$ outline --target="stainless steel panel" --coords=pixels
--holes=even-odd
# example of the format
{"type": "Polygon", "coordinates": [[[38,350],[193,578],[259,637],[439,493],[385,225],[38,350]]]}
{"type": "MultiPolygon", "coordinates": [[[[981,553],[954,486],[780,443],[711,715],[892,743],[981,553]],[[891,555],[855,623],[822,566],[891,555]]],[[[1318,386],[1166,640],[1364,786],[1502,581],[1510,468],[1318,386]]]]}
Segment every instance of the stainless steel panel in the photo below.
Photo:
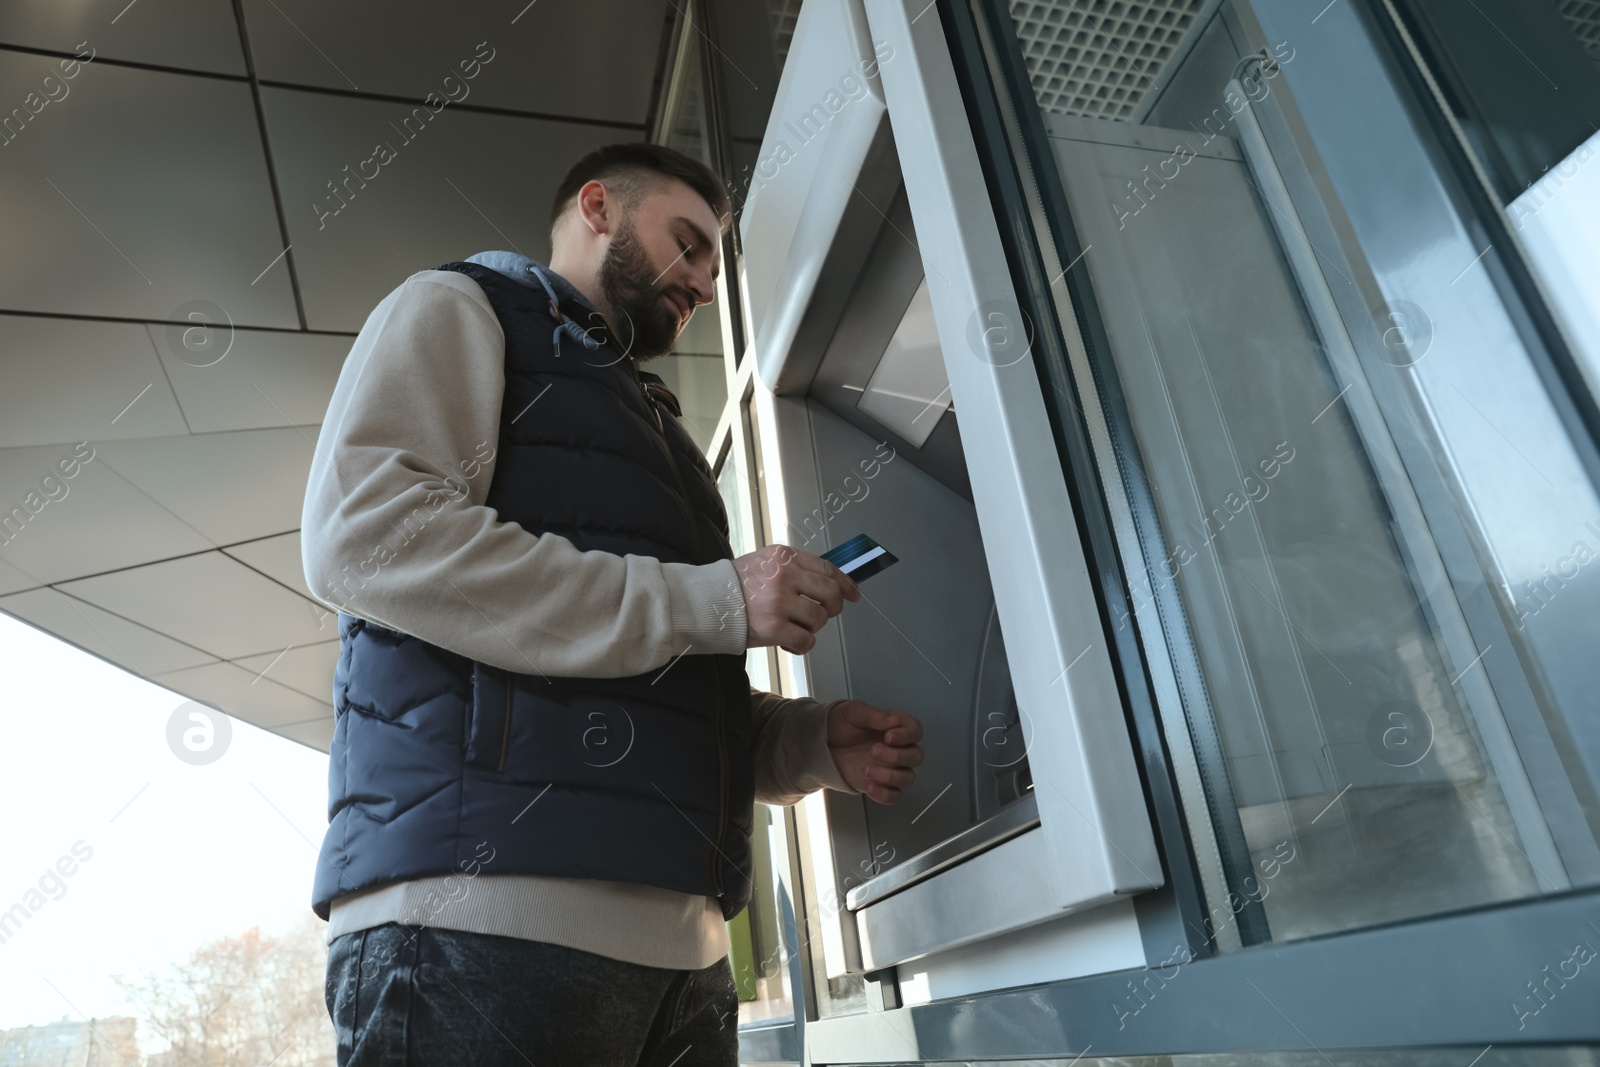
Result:
{"type": "MultiPolygon", "coordinates": [[[[759,375],[769,388],[782,471],[773,513],[789,544],[817,551],[866,531],[903,561],[863,587],[864,598],[821,634],[808,659],[811,693],[820,698],[847,696],[912,711],[924,721],[924,759],[915,784],[891,807],[840,794],[809,798],[804,808],[821,921],[822,963],[850,1011],[848,970],[963,944],[1161,885],[1161,873],[1114,676],[1035,368],[1021,344],[998,351],[985,313],[1016,306],[998,235],[937,14],[868,2],[870,38],[886,57],[878,69],[894,119],[894,136],[821,157],[815,181],[841,190],[840,203],[753,198],[745,215],[747,247],[761,234],[772,256],[766,279],[797,278],[758,335],[759,375]],[[924,274],[954,410],[944,412],[922,450],[857,404],[924,274]],[[1027,794],[1038,807],[1039,825],[859,910],[854,925],[835,932],[838,900],[852,888],[955,836],[1027,794]],[[962,902],[913,935],[899,918],[877,929],[875,916],[899,915],[929,897],[962,902]],[[1037,786],[1030,794],[1013,752],[1023,748],[1037,786]],[[860,225],[844,226],[841,205],[863,203],[860,225]],[[970,478],[940,476],[938,456],[964,469],[970,478]],[[1026,849],[1029,874],[1004,867],[1026,849]],[[992,895],[985,905],[968,907],[968,890],[992,895]],[[801,243],[774,238],[803,230],[801,243]],[[895,222],[904,209],[916,226],[895,222]]],[[[769,146],[784,133],[777,122],[767,130],[769,146]]]]}
{"type": "Polygon", "coordinates": [[[979,692],[978,679],[985,652],[998,655],[985,641],[993,599],[983,545],[972,505],[918,467],[914,453],[889,450],[814,401],[810,406],[817,475],[824,494],[810,514],[791,513],[791,524],[815,541],[794,536],[790,544],[818,553],[864,531],[902,560],[862,586],[863,600],[834,620],[843,646],[847,694],[881,706],[906,708],[923,721],[925,758],[915,783],[895,806],[866,805],[868,866],[850,872],[858,883],[959,833],[977,820],[974,797],[975,723],[992,711],[1004,715],[1011,694],[1008,683],[997,692],[979,692]],[[973,704],[979,694],[992,703],[980,709],[973,704]]]}
{"type": "Polygon", "coordinates": [[[908,962],[937,951],[977,941],[1001,932],[1022,928],[1062,913],[1047,843],[1042,829],[1033,829],[944,872],[938,878],[924,881],[854,913],[859,933],[863,963],[867,970],[908,962]]]}
{"type": "Polygon", "coordinates": [[[987,819],[906,860],[884,873],[852,888],[846,896],[847,907],[855,911],[911,886],[1039,825],[1037,802],[1030,793],[987,819]]]}
{"type": "Polygon", "coordinates": [[[870,181],[863,182],[863,167],[887,122],[879,80],[883,63],[895,62],[892,46],[877,54],[859,4],[850,0],[814,0],[802,8],[756,165],[753,169],[740,223],[746,276],[745,288],[759,376],[769,389],[779,393],[802,390],[814,371],[818,350],[793,343],[819,286],[825,286],[824,261],[840,237],[842,221],[858,197],[884,210],[870,181]]]}

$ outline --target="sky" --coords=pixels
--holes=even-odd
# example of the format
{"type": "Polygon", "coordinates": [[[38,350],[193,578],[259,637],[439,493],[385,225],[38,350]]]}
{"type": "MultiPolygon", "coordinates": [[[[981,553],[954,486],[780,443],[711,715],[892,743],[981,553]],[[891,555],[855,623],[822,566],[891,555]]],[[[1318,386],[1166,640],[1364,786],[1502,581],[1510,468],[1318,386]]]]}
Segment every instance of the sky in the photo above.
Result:
{"type": "Polygon", "coordinates": [[[133,1013],[110,975],[143,976],[184,960],[202,943],[260,926],[265,934],[284,933],[309,913],[314,863],[326,827],[327,755],[235,720],[222,758],[202,767],[185,763],[167,746],[168,721],[187,698],[136,677],[8,616],[0,615],[0,914],[12,908],[45,878],[50,890],[25,924],[0,944],[0,1029],[70,1019],[133,1013]],[[62,856],[73,874],[49,885],[62,856]]]}

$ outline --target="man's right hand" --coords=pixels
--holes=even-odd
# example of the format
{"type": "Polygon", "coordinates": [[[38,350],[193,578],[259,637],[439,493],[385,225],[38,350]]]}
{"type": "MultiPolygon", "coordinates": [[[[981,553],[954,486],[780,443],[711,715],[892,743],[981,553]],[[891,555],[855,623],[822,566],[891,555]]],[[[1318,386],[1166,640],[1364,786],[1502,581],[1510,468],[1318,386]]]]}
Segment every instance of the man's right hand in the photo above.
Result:
{"type": "Polygon", "coordinates": [[[746,605],[747,647],[777,646],[799,656],[815,647],[815,635],[828,620],[842,611],[844,600],[858,601],[862,595],[855,583],[836,566],[818,556],[779,543],[733,559],[746,605]]]}

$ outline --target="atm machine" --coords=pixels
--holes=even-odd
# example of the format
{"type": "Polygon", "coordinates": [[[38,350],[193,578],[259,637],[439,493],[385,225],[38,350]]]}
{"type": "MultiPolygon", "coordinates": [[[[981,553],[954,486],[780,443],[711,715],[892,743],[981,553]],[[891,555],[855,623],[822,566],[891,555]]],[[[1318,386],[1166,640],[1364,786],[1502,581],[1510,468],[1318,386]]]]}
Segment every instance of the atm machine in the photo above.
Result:
{"type": "Polygon", "coordinates": [[[1006,270],[923,228],[913,212],[875,66],[914,61],[869,38],[847,5],[810,0],[789,57],[785,82],[790,100],[854,72],[868,91],[817,107],[787,129],[774,121],[744,214],[745,282],[758,376],[772,394],[759,426],[774,539],[818,555],[863,532],[898,557],[899,563],[860,585],[863,596],[825,628],[806,660],[805,686],[816,699],[856,698],[912,712],[925,724],[925,763],[897,806],[832,792],[808,797],[806,819],[827,976],[874,975],[932,954],[1058,920],[1054,936],[1099,937],[1099,970],[1145,963],[1130,898],[1164,882],[1092,585],[1017,305],[985,287],[1006,270]]]}

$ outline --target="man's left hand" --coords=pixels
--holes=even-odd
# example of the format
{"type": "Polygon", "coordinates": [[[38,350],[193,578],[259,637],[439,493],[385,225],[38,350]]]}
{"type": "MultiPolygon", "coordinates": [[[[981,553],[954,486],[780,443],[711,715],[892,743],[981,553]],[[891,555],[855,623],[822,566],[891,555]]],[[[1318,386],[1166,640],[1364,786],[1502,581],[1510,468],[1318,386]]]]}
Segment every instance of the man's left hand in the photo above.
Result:
{"type": "Polygon", "coordinates": [[[909,713],[877,707],[860,700],[848,700],[834,706],[828,716],[827,740],[833,759],[842,776],[851,787],[881,804],[895,804],[916,778],[912,769],[922,762],[923,752],[919,742],[923,734],[922,724],[909,713]]]}

